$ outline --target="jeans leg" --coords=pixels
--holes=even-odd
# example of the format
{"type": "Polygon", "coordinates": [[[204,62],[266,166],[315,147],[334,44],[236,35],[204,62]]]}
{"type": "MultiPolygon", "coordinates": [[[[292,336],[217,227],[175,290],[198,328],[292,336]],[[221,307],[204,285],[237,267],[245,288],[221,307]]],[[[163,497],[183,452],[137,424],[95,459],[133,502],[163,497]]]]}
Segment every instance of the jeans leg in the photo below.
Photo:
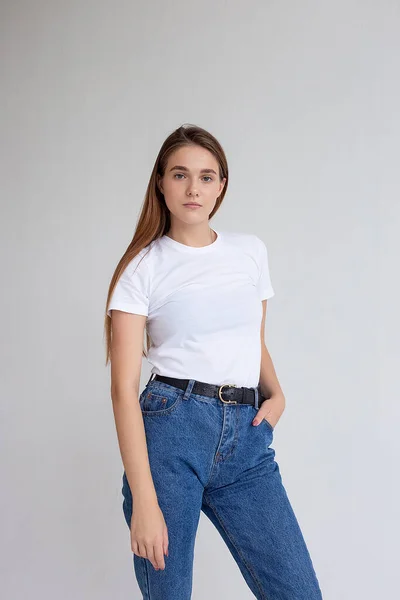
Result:
{"type": "MultiPolygon", "coordinates": [[[[232,445],[227,449],[204,492],[202,510],[218,530],[238,565],[245,580],[258,600],[321,600],[322,595],[307,546],[283,484],[278,464],[274,458],[275,452],[270,446],[274,432],[266,422],[254,428],[251,423],[255,409],[248,411],[239,409],[230,423],[232,445]]],[[[229,430],[226,434],[229,440],[229,430]]]]}
{"type": "MultiPolygon", "coordinates": [[[[196,533],[200,514],[202,493],[203,489],[200,484],[190,477],[178,477],[183,488],[179,489],[174,480],[174,475],[171,470],[168,474],[164,473],[162,480],[153,477],[158,495],[158,501],[167,525],[169,545],[169,555],[164,557],[165,569],[156,571],[150,561],[146,558],[133,554],[133,562],[136,579],[144,600],[190,600],[192,592],[194,549],[196,533]]],[[[126,520],[129,524],[132,512],[124,499],[124,511],[126,520]]],[[[129,496],[128,484],[124,482],[125,498],[129,496]]]]}
{"type": "MultiPolygon", "coordinates": [[[[190,390],[186,396],[170,387],[157,384],[153,381],[141,396],[141,401],[150,467],[159,505],[167,525],[169,546],[169,555],[164,557],[165,569],[156,571],[150,561],[146,558],[133,554],[134,569],[137,581],[144,600],[190,600],[192,592],[193,566],[195,539],[201,510],[202,496],[204,488],[197,474],[201,469],[202,461],[193,442],[191,415],[188,415],[190,390]]],[[[134,503],[125,472],[123,478],[123,509],[126,522],[130,526],[134,503]]]]}

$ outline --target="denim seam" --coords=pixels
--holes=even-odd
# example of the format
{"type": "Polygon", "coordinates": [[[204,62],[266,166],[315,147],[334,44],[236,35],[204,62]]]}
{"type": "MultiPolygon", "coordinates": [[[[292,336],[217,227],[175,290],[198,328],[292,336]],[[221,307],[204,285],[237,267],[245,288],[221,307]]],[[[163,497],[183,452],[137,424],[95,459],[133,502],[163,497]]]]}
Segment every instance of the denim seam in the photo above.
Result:
{"type": "Polygon", "coordinates": [[[262,598],[262,600],[269,600],[264,594],[259,581],[252,569],[245,559],[231,536],[228,532],[218,512],[215,507],[210,501],[208,495],[204,494],[204,496],[211,509],[213,510],[215,515],[230,541],[235,548],[243,563],[245,565],[253,579],[258,588],[262,598]]]}
{"type": "MultiPolygon", "coordinates": [[[[237,446],[237,441],[239,433],[238,432],[237,421],[238,423],[238,411],[235,414],[236,421],[235,434],[232,443],[230,451],[222,458],[221,454],[221,461],[216,460],[217,455],[222,444],[223,435],[221,435],[214,457],[211,465],[211,469],[209,477],[207,481],[204,485],[204,489],[209,485],[212,479],[215,465],[219,462],[223,462],[232,455],[234,451],[237,446]]],[[[223,418],[222,433],[224,430],[226,419],[226,414],[224,411],[223,418]]]]}
{"type": "MultiPolygon", "coordinates": [[[[212,461],[210,473],[207,482],[203,485],[205,489],[209,484],[212,479],[217,462],[216,459],[217,456],[222,443],[222,439],[223,437],[221,434],[215,454],[212,461]]],[[[225,412],[223,412],[223,416],[222,431],[223,433],[224,430],[226,418],[225,417],[225,412]]]]}
{"type": "Polygon", "coordinates": [[[235,412],[235,417],[234,415],[235,423],[235,434],[231,445],[230,450],[221,460],[223,461],[230,457],[233,453],[235,449],[237,446],[238,432],[238,428],[239,414],[236,409],[235,412]]]}
{"type": "Polygon", "coordinates": [[[147,559],[143,557],[141,557],[141,559],[145,575],[144,579],[146,588],[145,591],[146,596],[146,600],[151,600],[150,595],[150,589],[149,582],[148,569],[146,561],[147,559]]]}
{"type": "MultiPolygon", "coordinates": [[[[143,567],[144,573],[145,586],[145,590],[146,600],[150,600],[149,582],[148,575],[148,571],[145,558],[140,556],[136,555],[143,567]]],[[[133,510],[133,506],[132,497],[129,486],[127,492],[127,497],[124,496],[124,500],[126,503],[129,512],[132,516],[133,510]]],[[[135,557],[135,553],[133,553],[133,557],[135,557]]],[[[129,528],[130,530],[130,525],[129,528]]]]}

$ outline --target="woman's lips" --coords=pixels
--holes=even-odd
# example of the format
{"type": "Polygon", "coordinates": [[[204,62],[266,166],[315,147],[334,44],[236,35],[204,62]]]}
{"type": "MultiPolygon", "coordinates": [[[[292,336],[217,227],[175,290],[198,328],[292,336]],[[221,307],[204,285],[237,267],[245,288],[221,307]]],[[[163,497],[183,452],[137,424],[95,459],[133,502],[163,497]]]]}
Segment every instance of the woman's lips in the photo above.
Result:
{"type": "Polygon", "coordinates": [[[186,207],[191,208],[199,208],[202,206],[198,204],[188,203],[187,203],[183,205],[186,207]]]}

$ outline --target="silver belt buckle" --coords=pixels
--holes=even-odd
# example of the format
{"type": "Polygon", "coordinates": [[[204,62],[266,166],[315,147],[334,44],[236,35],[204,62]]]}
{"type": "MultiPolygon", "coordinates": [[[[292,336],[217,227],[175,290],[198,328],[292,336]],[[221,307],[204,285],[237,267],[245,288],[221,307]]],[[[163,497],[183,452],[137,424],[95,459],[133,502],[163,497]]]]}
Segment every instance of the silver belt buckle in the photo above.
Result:
{"type": "Polygon", "coordinates": [[[237,404],[237,401],[233,400],[224,400],[222,397],[221,392],[222,388],[227,386],[232,387],[237,387],[237,385],[235,384],[231,384],[227,383],[229,384],[224,384],[219,387],[218,392],[219,397],[221,401],[228,404],[233,403],[233,404],[237,404]]]}

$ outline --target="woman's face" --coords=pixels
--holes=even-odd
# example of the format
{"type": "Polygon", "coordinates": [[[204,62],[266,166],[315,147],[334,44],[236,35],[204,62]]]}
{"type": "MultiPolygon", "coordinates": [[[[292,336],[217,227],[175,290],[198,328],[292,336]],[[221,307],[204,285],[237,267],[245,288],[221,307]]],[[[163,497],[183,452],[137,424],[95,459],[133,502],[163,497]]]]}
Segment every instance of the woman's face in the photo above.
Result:
{"type": "Polygon", "coordinates": [[[212,153],[202,147],[195,145],[181,147],[170,155],[163,177],[158,179],[160,189],[164,195],[167,207],[171,213],[171,217],[188,224],[198,223],[202,221],[207,221],[225,184],[226,178],[220,181],[218,163],[212,153]],[[185,206],[185,204],[192,201],[201,205],[196,208],[185,206]]]}

